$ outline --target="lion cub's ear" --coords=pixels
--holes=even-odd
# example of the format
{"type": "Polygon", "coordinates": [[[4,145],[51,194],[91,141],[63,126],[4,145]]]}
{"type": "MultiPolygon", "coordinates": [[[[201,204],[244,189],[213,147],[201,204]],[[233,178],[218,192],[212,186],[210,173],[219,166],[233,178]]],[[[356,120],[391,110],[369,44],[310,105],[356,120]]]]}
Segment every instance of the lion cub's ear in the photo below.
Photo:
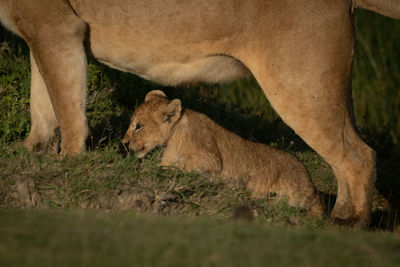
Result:
{"type": "Polygon", "coordinates": [[[155,97],[158,97],[167,98],[165,94],[165,93],[160,90],[153,90],[151,91],[147,94],[145,98],[145,102],[155,97]]]}
{"type": "Polygon", "coordinates": [[[162,114],[163,118],[162,118],[164,123],[166,122],[171,123],[175,123],[181,116],[181,112],[182,108],[181,106],[181,102],[179,99],[175,99],[171,101],[163,112],[162,114]]]}

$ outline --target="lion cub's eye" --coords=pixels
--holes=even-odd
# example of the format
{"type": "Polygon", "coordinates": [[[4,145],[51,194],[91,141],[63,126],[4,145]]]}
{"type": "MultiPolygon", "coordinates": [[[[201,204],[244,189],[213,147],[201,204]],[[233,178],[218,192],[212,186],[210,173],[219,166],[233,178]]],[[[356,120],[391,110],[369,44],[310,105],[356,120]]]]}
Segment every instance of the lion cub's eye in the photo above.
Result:
{"type": "Polygon", "coordinates": [[[138,131],[142,128],[143,124],[139,123],[137,123],[134,129],[136,131],[138,131]]]}

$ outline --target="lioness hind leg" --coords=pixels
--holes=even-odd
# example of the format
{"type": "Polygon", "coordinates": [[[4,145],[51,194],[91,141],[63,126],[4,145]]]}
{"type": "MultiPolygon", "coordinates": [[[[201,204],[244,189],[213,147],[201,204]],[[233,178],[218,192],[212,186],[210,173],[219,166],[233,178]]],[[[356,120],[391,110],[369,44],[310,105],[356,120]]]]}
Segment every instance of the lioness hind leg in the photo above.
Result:
{"type": "Polygon", "coordinates": [[[24,141],[24,145],[29,151],[38,150],[46,150],[50,152],[57,152],[58,146],[58,139],[55,134],[55,130],[58,126],[58,124],[48,92],[45,84],[32,55],[30,56],[31,67],[31,86],[30,103],[31,123],[31,127],[29,135],[24,141]]]}
{"type": "MultiPolygon", "coordinates": [[[[85,23],[74,14],[67,2],[47,0],[20,0],[15,2],[15,8],[18,17],[17,24],[19,30],[31,49],[31,54],[45,84],[61,133],[61,154],[75,154],[81,152],[84,148],[84,142],[88,133],[85,116],[86,86],[86,56],[84,46],[84,40],[87,28],[85,23]]],[[[33,90],[42,88],[33,92],[33,109],[36,109],[33,123],[40,126],[38,114],[51,114],[47,97],[43,90],[44,86],[38,82],[39,86],[34,86],[33,90]],[[42,105],[37,104],[43,99],[42,105]]],[[[44,126],[46,134],[35,129],[25,143],[28,148],[38,142],[37,137],[49,136],[54,124],[50,123],[50,119],[46,118],[41,125],[48,124],[44,126]]]]}
{"type": "Polygon", "coordinates": [[[340,222],[352,224],[362,227],[368,224],[370,215],[375,178],[375,153],[357,135],[352,125],[345,103],[345,99],[336,94],[337,90],[344,91],[345,86],[341,87],[328,86],[322,87],[320,92],[314,90],[312,96],[304,92],[296,92],[296,86],[292,84],[290,86],[281,82],[278,90],[255,73],[258,79],[272,105],[285,122],[312,148],[324,158],[331,166],[336,176],[338,183],[337,201],[331,214],[331,218],[340,222]],[[313,97],[318,98],[318,101],[312,101],[313,97]],[[336,97],[336,103],[332,102],[336,97]]]}
{"type": "MultiPolygon", "coordinates": [[[[340,15],[336,20],[333,12],[331,17],[319,25],[320,29],[310,27],[311,24],[298,24],[301,30],[290,29],[281,36],[269,42],[267,47],[255,46],[251,49],[254,57],[244,53],[243,59],[239,57],[254,75],[273,107],[286,123],[311,147],[329,163],[334,171],[338,182],[338,191],[336,204],[331,214],[331,219],[362,227],[368,224],[370,215],[375,178],[375,152],[360,139],[355,130],[349,115],[352,111],[347,91],[350,87],[350,76],[353,53],[352,47],[353,43],[351,20],[340,15]],[[315,35],[315,31],[327,34],[315,35]]],[[[347,14],[344,10],[338,14],[347,14]]]]}

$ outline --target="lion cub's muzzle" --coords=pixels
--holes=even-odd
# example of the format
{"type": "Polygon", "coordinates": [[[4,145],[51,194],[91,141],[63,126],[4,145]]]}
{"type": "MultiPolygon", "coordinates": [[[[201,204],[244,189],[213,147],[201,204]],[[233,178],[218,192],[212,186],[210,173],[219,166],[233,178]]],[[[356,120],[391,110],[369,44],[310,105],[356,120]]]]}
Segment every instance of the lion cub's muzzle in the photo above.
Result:
{"type": "Polygon", "coordinates": [[[122,141],[123,144],[129,144],[131,140],[129,139],[131,139],[131,135],[129,131],[127,131],[122,141]]]}
{"type": "Polygon", "coordinates": [[[123,144],[128,144],[129,149],[130,149],[135,152],[138,153],[137,156],[139,158],[143,158],[148,152],[148,150],[145,145],[137,143],[135,143],[132,137],[129,133],[127,133],[122,140],[123,144]]]}

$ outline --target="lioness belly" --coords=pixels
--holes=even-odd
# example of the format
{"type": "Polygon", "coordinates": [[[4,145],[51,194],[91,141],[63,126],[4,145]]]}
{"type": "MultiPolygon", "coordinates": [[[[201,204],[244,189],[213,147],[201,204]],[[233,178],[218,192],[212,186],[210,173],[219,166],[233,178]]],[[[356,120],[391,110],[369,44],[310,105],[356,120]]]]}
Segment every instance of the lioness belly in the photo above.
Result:
{"type": "Polygon", "coordinates": [[[122,33],[113,28],[109,28],[104,26],[97,30],[95,25],[89,25],[90,29],[90,49],[93,55],[101,62],[114,68],[124,71],[134,73],[144,78],[166,85],[176,85],[201,82],[213,83],[230,81],[244,76],[249,73],[246,67],[238,60],[232,57],[225,55],[229,53],[229,46],[226,44],[227,38],[212,40],[195,40],[183,37],[183,41],[175,40],[168,37],[160,38],[153,37],[140,33],[131,32],[125,28],[122,33]]]}
{"type": "Polygon", "coordinates": [[[238,60],[224,55],[232,55],[238,44],[246,39],[242,36],[244,26],[236,21],[243,21],[245,17],[244,13],[248,7],[243,4],[235,4],[231,1],[184,1],[178,4],[172,2],[168,4],[157,1],[135,1],[129,0],[109,1],[105,0],[96,2],[97,9],[93,9],[91,0],[72,0],[71,3],[78,16],[87,23],[89,30],[89,45],[94,56],[104,63],[121,70],[131,72],[148,79],[167,85],[174,85],[203,81],[211,83],[229,81],[248,73],[247,69],[238,60]],[[220,16],[226,13],[230,16],[220,16]]]}
{"type": "Polygon", "coordinates": [[[99,61],[114,68],[124,71],[132,72],[143,78],[157,82],[164,85],[173,85],[188,84],[200,82],[214,83],[231,81],[244,76],[248,74],[249,72],[245,66],[239,61],[233,58],[226,56],[206,56],[206,57],[187,62],[177,62],[172,59],[170,61],[156,62],[152,62],[149,60],[140,59],[127,62],[123,62],[104,57],[98,58],[99,61]]]}

